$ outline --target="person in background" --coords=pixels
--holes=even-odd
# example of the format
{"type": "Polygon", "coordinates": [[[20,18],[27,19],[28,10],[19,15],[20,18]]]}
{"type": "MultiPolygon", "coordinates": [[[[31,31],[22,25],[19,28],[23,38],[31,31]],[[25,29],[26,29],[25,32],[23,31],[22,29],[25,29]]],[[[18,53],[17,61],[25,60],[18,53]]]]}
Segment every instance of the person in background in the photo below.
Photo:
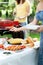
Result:
{"type": "MultiPolygon", "coordinates": [[[[30,14],[30,3],[28,1],[24,0],[16,0],[16,7],[14,8],[13,15],[15,16],[14,20],[15,22],[18,21],[19,22],[19,26],[17,27],[21,27],[27,24],[27,19],[26,21],[28,15],[29,17],[30,14]]],[[[16,33],[17,33],[18,36],[16,37],[20,36],[18,37],[22,37],[23,38],[24,36],[24,39],[27,32],[23,31],[18,31],[20,32],[16,32],[15,31],[15,35],[14,33],[13,31],[13,36],[15,36],[16,33]]]]}
{"type": "MultiPolygon", "coordinates": [[[[40,27],[35,31],[40,32],[40,45],[38,58],[38,65],[43,65],[43,0],[39,0],[39,3],[36,10],[36,14],[33,21],[29,24],[33,25],[31,24],[37,24],[38,21],[41,21],[42,22],[42,26],[41,24],[40,27]]],[[[25,27],[22,27],[18,28],[13,28],[14,31],[26,30],[26,28],[25,27]]]]}

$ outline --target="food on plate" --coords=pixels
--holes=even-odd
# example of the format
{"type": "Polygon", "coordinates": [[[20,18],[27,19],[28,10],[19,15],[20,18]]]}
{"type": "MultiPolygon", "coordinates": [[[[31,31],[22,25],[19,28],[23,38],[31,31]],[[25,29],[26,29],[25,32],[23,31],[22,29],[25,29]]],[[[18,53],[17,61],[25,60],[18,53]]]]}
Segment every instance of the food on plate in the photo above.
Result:
{"type": "Polygon", "coordinates": [[[30,37],[29,37],[26,39],[27,43],[33,43],[34,45],[34,42],[32,38],[30,37]]]}
{"type": "Polygon", "coordinates": [[[27,44],[27,42],[24,38],[24,41],[23,39],[21,43],[23,44],[27,44]]]}
{"type": "Polygon", "coordinates": [[[34,42],[32,38],[30,37],[29,36],[26,40],[27,44],[29,44],[29,47],[33,47],[34,46],[34,42]]]}
{"type": "Polygon", "coordinates": [[[11,44],[13,44],[18,45],[22,43],[20,42],[24,39],[18,38],[14,38],[16,39],[12,38],[7,41],[11,44]]]}
{"type": "Polygon", "coordinates": [[[33,38],[33,41],[36,42],[38,41],[38,38],[33,38]]]}
{"type": "Polygon", "coordinates": [[[34,42],[32,38],[29,36],[26,40],[21,43],[25,43],[23,44],[29,47],[33,47],[34,46],[34,42]]]}
{"type": "Polygon", "coordinates": [[[2,44],[0,44],[0,48],[3,49],[4,49],[4,45],[2,44]]]}
{"type": "Polygon", "coordinates": [[[31,48],[32,47],[35,45],[31,43],[29,44],[25,44],[26,46],[31,48]]]}
{"type": "Polygon", "coordinates": [[[23,45],[18,45],[14,46],[16,45],[12,45],[7,47],[6,46],[5,50],[16,51],[17,50],[21,50],[27,47],[23,45]]]}

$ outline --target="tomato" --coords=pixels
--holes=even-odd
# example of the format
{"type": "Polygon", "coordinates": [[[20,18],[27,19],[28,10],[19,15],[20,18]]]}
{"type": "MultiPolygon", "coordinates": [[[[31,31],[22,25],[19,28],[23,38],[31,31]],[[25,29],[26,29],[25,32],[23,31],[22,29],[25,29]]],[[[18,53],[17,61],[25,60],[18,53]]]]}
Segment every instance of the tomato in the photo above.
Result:
{"type": "Polygon", "coordinates": [[[0,44],[0,48],[4,49],[4,45],[2,44],[0,44]]]}

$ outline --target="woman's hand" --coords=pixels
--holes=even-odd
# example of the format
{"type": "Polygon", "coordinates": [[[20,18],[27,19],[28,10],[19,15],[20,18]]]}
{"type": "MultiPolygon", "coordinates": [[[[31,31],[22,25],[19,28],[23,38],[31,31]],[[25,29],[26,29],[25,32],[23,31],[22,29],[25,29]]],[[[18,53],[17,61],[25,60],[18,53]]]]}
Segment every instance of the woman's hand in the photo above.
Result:
{"type": "Polygon", "coordinates": [[[42,25],[35,31],[39,32],[43,32],[43,25],[42,25]]]}
{"type": "Polygon", "coordinates": [[[19,30],[15,27],[13,27],[8,31],[12,31],[17,32],[19,30]]]}
{"type": "Polygon", "coordinates": [[[9,30],[14,26],[9,26],[4,28],[7,30],[9,30]]]}

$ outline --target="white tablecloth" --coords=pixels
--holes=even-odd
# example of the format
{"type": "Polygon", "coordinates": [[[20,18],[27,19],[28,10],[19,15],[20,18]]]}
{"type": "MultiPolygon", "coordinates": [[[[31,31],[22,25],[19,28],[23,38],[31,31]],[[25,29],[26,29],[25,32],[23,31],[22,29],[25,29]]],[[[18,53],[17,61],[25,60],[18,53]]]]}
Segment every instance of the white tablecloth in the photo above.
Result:
{"type": "Polygon", "coordinates": [[[25,49],[19,52],[12,52],[11,54],[7,55],[2,53],[6,51],[1,50],[0,53],[0,65],[37,65],[38,59],[38,50],[33,48],[29,48],[25,49]]]}

